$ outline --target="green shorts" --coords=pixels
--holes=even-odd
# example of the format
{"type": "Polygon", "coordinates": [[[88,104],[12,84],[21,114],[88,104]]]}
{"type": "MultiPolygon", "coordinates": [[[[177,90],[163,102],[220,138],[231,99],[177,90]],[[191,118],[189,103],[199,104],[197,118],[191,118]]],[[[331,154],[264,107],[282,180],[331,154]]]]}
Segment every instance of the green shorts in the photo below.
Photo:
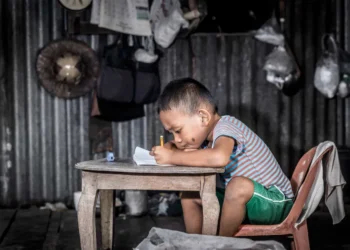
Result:
{"type": "MultiPolygon", "coordinates": [[[[252,224],[259,224],[264,225],[279,224],[286,218],[290,211],[293,205],[293,199],[287,199],[283,193],[276,186],[272,186],[268,189],[259,183],[252,180],[254,184],[254,193],[253,195],[246,205],[246,221],[248,220],[252,224]]],[[[224,189],[217,188],[216,192],[221,208],[224,200],[225,193],[224,189]]]]}

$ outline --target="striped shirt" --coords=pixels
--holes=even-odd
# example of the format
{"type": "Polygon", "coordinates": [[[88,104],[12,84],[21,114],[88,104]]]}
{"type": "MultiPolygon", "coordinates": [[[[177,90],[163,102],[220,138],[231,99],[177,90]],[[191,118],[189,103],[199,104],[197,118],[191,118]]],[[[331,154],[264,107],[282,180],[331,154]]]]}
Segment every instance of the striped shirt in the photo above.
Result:
{"type": "Polygon", "coordinates": [[[212,146],[214,148],[215,140],[221,136],[225,136],[233,138],[236,141],[231,155],[229,164],[225,168],[225,172],[219,176],[220,178],[220,182],[218,186],[226,186],[232,177],[243,176],[251,179],[261,184],[267,188],[273,185],[277,186],[285,195],[288,199],[294,196],[289,179],[284,174],[277,161],[268,147],[258,135],[257,135],[239,120],[231,116],[222,116],[215,127],[213,133],[213,141],[212,146]]]}

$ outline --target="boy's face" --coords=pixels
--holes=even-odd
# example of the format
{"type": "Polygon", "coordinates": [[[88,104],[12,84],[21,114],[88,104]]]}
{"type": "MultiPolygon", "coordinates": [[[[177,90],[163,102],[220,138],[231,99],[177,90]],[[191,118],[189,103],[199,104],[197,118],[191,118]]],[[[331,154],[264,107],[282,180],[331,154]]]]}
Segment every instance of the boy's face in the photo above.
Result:
{"type": "Polygon", "coordinates": [[[179,149],[198,149],[206,139],[208,135],[208,128],[201,117],[200,113],[192,115],[186,114],[186,113],[176,109],[173,110],[161,111],[159,115],[160,115],[160,119],[165,129],[174,136],[174,142],[179,149]]]}

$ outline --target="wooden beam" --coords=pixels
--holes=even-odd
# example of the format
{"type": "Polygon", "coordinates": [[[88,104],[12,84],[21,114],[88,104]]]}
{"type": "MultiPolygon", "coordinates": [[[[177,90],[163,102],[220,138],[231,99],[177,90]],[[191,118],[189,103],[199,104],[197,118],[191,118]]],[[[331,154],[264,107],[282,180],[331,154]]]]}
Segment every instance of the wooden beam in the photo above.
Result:
{"type": "Polygon", "coordinates": [[[81,249],[79,237],[79,234],[77,218],[77,214],[75,210],[70,210],[62,212],[62,215],[60,229],[58,244],[58,245],[56,249],[81,249]]]}
{"type": "Polygon", "coordinates": [[[48,226],[50,218],[50,210],[40,210],[36,208],[32,209],[18,210],[15,219],[12,224],[0,245],[0,248],[17,249],[41,249],[46,236],[48,226]]]}
{"type": "Polygon", "coordinates": [[[43,246],[43,250],[49,250],[56,249],[57,247],[60,229],[61,220],[62,214],[61,212],[52,212],[50,218],[50,222],[46,236],[45,242],[44,242],[43,246]]]}

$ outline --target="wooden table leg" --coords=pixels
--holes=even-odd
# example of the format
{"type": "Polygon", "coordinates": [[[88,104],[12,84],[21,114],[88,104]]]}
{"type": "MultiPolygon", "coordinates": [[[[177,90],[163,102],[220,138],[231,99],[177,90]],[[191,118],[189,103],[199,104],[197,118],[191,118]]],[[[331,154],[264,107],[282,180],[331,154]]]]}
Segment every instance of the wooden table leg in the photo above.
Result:
{"type": "Polygon", "coordinates": [[[82,174],[82,192],[79,203],[78,208],[78,220],[81,248],[83,250],[97,250],[96,234],[95,215],[96,199],[97,195],[96,181],[96,177],[95,173],[83,171],[82,174]]]}
{"type": "Polygon", "coordinates": [[[109,249],[113,249],[113,240],[115,212],[115,205],[114,190],[100,190],[100,198],[101,214],[101,218],[102,240],[102,249],[105,250],[109,249]]]}
{"type": "Polygon", "coordinates": [[[220,209],[219,203],[216,194],[216,175],[216,174],[203,176],[201,185],[201,189],[200,193],[202,201],[203,213],[203,219],[202,234],[207,235],[216,235],[217,233],[218,224],[220,209]]]}

